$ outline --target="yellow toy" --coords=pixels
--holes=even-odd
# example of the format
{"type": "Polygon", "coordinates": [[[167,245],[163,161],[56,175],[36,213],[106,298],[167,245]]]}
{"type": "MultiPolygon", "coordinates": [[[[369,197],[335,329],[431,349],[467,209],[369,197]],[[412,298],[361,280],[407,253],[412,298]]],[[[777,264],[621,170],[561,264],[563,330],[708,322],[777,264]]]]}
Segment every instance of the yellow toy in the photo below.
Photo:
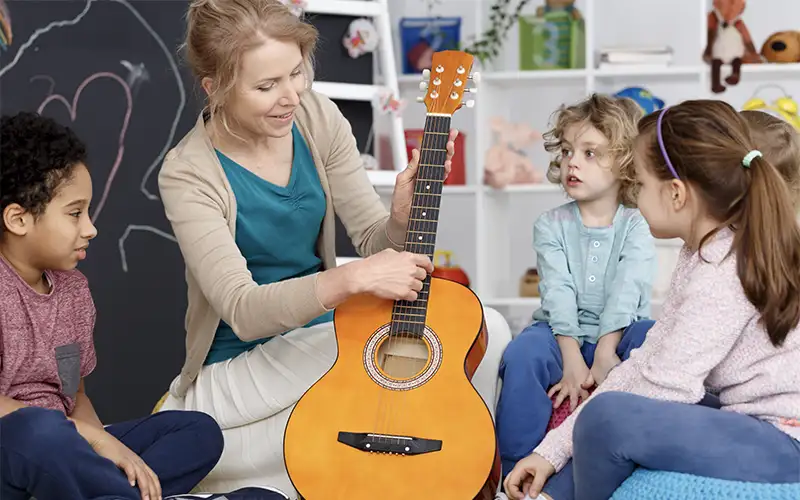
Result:
{"type": "Polygon", "coordinates": [[[790,123],[796,130],[800,131],[800,117],[798,114],[798,104],[783,88],[776,84],[767,84],[756,89],[754,96],[743,105],[743,110],[758,110],[767,112],[790,123]],[[772,101],[768,101],[759,96],[760,91],[768,87],[772,87],[776,88],[781,92],[781,96],[772,101]]]}

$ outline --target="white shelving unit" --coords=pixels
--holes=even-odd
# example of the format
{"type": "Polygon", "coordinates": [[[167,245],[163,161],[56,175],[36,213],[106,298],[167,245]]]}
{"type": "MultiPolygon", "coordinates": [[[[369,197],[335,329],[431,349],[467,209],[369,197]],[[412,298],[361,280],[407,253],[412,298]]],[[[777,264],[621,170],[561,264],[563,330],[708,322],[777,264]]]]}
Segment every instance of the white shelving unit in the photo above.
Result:
{"type": "MultiPolygon", "coordinates": [[[[436,248],[454,251],[455,262],[464,268],[482,302],[503,312],[515,328],[523,327],[538,304],[538,299],[518,297],[519,281],[526,269],[537,265],[532,246],[532,224],[542,212],[567,201],[560,187],[549,184],[516,185],[499,191],[483,185],[483,158],[494,139],[489,125],[491,116],[500,116],[515,122],[526,122],[539,131],[546,131],[553,113],[560,104],[574,102],[593,92],[612,93],[629,86],[643,86],[670,104],[693,98],[716,98],[726,100],[738,108],[750,97],[758,86],[767,83],[780,83],[789,94],[800,95],[800,64],[776,64],[746,65],[739,85],[717,95],[710,93],[709,70],[700,58],[706,43],[706,17],[711,8],[711,0],[578,0],[575,4],[586,20],[586,69],[547,71],[518,71],[518,32],[515,25],[506,39],[500,57],[483,67],[477,66],[482,78],[474,109],[461,109],[453,116],[453,125],[466,135],[466,186],[445,186],[436,248]],[[595,67],[596,52],[603,46],[670,45],[674,50],[674,61],[670,67],[626,70],[600,70],[595,67]]],[[[800,3],[786,0],[763,0],[757,5],[748,5],[744,17],[758,50],[770,33],[794,28],[791,20],[800,18],[800,3]],[[781,16],[769,15],[770,11],[781,12],[781,16]]],[[[462,40],[466,41],[486,27],[491,0],[443,0],[432,13],[444,17],[459,16],[462,20],[462,40]]],[[[421,75],[404,75],[399,68],[400,95],[408,102],[403,117],[406,128],[422,128],[426,111],[424,105],[416,103],[421,75]]],[[[659,274],[654,284],[655,310],[657,315],[659,299],[667,289],[679,247],[674,241],[659,241],[659,274]]],[[[426,0],[390,1],[397,61],[402,61],[399,26],[402,17],[427,17],[426,0]]],[[[540,143],[530,149],[531,158],[543,171],[550,158],[540,143]]],[[[393,187],[385,186],[376,188],[388,205],[393,187]]],[[[545,0],[532,0],[522,14],[532,14],[545,0]]]]}

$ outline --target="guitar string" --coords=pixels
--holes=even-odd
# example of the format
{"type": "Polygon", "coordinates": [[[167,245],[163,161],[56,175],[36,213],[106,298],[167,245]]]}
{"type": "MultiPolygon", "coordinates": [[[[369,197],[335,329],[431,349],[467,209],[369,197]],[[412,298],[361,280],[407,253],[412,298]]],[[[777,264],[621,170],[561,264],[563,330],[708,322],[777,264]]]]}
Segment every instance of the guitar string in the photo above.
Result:
{"type": "MultiPolygon", "coordinates": [[[[428,195],[423,187],[424,183],[439,177],[434,174],[436,167],[428,166],[439,164],[432,157],[436,152],[435,139],[439,137],[439,129],[442,125],[440,117],[428,116],[420,150],[419,163],[409,215],[409,223],[407,227],[404,250],[416,253],[420,253],[430,245],[421,244],[413,238],[421,236],[426,240],[424,232],[431,232],[431,220],[425,220],[421,213],[427,213],[432,207],[433,196],[428,195]]],[[[414,333],[420,336],[424,333],[425,320],[419,321],[416,313],[410,311],[426,310],[420,304],[423,299],[426,305],[429,294],[425,288],[430,276],[426,276],[417,301],[397,301],[393,309],[393,320],[389,335],[388,343],[390,353],[397,344],[403,345],[403,341],[414,337],[408,334],[407,330],[414,330],[414,333]],[[420,332],[416,331],[420,326],[424,329],[420,332]]],[[[392,401],[403,398],[392,398],[388,404],[383,408],[385,417],[381,419],[384,435],[393,435],[392,417],[394,413],[392,401]]],[[[428,256],[428,251],[423,253],[428,256]]]]}
{"type": "MultiPolygon", "coordinates": [[[[449,137],[450,116],[429,116],[425,129],[428,133],[424,132],[415,187],[415,191],[420,201],[419,206],[413,203],[409,214],[417,217],[410,217],[410,223],[407,228],[406,243],[406,250],[426,255],[433,261],[436,236],[435,228],[438,224],[445,170],[444,165],[447,156],[446,147],[449,137]],[[426,215],[420,217],[422,209],[426,215]]],[[[399,335],[402,344],[402,340],[414,338],[406,330],[412,331],[426,347],[430,357],[423,368],[427,366],[428,361],[432,361],[431,350],[425,343],[424,334],[427,316],[409,312],[409,309],[427,311],[430,296],[431,276],[427,275],[416,301],[404,301],[396,303],[396,310],[400,322],[406,326],[399,335]],[[419,306],[419,302],[424,302],[425,306],[419,306]]],[[[387,408],[388,420],[385,425],[386,431],[383,435],[394,435],[394,423],[392,418],[395,413],[393,401],[400,398],[392,398],[387,408]]],[[[449,97],[452,90],[452,86],[445,95],[449,97]]]]}
{"type": "MultiPolygon", "coordinates": [[[[414,189],[405,238],[404,250],[412,253],[416,250],[413,238],[414,234],[419,231],[419,214],[414,213],[420,211],[420,207],[427,206],[423,191],[420,190],[420,180],[423,170],[423,164],[429,154],[431,137],[427,132],[435,123],[431,116],[427,116],[419,153],[419,164],[416,177],[414,181],[414,189]]],[[[406,336],[406,329],[410,329],[416,326],[411,320],[408,306],[405,300],[399,300],[394,303],[392,328],[390,330],[389,347],[391,353],[396,343],[401,345],[406,336]]],[[[392,428],[391,424],[393,411],[392,401],[401,398],[392,397],[384,412],[383,426],[386,430],[385,435],[392,435],[392,428]]],[[[414,302],[409,302],[413,306],[414,302]]]]}

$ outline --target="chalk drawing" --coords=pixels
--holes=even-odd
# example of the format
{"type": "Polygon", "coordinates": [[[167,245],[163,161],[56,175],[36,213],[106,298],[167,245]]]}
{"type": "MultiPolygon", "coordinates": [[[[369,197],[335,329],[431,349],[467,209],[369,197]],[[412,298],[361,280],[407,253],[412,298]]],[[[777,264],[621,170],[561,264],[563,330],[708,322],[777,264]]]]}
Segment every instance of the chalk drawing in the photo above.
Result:
{"type": "Polygon", "coordinates": [[[150,76],[144,64],[145,63],[134,64],[126,60],[119,61],[129,72],[126,82],[131,89],[134,98],[140,87],[140,83],[150,80],[150,76]]]}
{"type": "MultiPolygon", "coordinates": [[[[114,73],[102,72],[91,75],[78,87],[72,102],[60,95],[54,95],[55,81],[47,75],[38,75],[32,79],[44,79],[51,83],[46,100],[39,106],[40,112],[50,101],[58,101],[66,106],[74,121],[80,93],[90,81],[102,76],[114,79],[123,86],[128,104],[120,136],[118,153],[99,203],[91,219],[96,220],[107,200],[113,180],[121,163],[124,152],[124,139],[132,108],[133,93],[138,89],[137,83],[149,80],[149,75],[143,64],[135,65],[129,61],[122,59],[121,64],[128,69],[128,79],[124,80],[114,73]]],[[[120,4],[127,9],[155,41],[165,56],[175,80],[179,94],[179,101],[166,139],[160,151],[143,175],[139,188],[142,194],[149,200],[159,200],[158,196],[147,189],[147,182],[155,170],[161,163],[172,144],[183,111],[186,105],[186,94],[178,67],[174,57],[162,39],[134,7],[126,0],[105,0],[120,4]]],[[[54,29],[77,25],[86,15],[97,0],[87,0],[83,10],[72,19],[56,21],[36,30],[32,34],[18,49],[12,61],[0,69],[0,78],[15,67],[27,50],[32,47],[38,38],[54,29]]],[[[178,242],[173,235],[151,226],[138,224],[129,224],[119,242],[123,270],[127,272],[128,268],[124,246],[127,238],[132,231],[147,231],[173,242],[178,242]]],[[[0,28],[6,28],[9,44],[11,34],[10,16],[5,8],[5,0],[0,0],[0,28]]],[[[37,52],[38,47],[32,49],[37,52]]]]}
{"type": "Polygon", "coordinates": [[[128,267],[125,246],[125,242],[132,231],[143,231],[152,233],[169,240],[177,243],[177,239],[171,234],[148,225],[128,225],[123,235],[118,241],[118,245],[122,263],[122,268],[124,272],[128,272],[128,267]]]}
{"type": "Polygon", "coordinates": [[[55,82],[53,78],[48,75],[35,75],[29,79],[30,83],[36,80],[45,80],[49,82],[50,86],[46,95],[48,96],[52,94],[54,92],[55,86],[55,82]]]}
{"type": "Polygon", "coordinates": [[[19,60],[28,48],[32,46],[35,41],[42,35],[56,28],[76,25],[88,12],[91,5],[95,0],[88,0],[83,10],[73,19],[53,22],[42,28],[37,29],[23,45],[21,45],[12,61],[1,69],[0,67],[0,78],[11,69],[16,66],[19,60]]]}
{"type": "Polygon", "coordinates": [[[106,202],[114,179],[117,173],[124,154],[124,142],[129,123],[133,105],[131,91],[126,81],[114,73],[108,72],[99,72],[91,75],[81,82],[77,88],[71,102],[61,95],[52,93],[46,97],[42,103],[38,107],[37,111],[40,115],[49,103],[54,101],[61,102],[67,109],[73,122],[75,121],[77,114],[77,108],[80,97],[83,91],[87,86],[91,82],[101,78],[109,78],[117,82],[122,86],[126,99],[126,108],[118,140],[118,152],[107,179],[100,199],[91,217],[93,222],[97,220],[106,202]]]}

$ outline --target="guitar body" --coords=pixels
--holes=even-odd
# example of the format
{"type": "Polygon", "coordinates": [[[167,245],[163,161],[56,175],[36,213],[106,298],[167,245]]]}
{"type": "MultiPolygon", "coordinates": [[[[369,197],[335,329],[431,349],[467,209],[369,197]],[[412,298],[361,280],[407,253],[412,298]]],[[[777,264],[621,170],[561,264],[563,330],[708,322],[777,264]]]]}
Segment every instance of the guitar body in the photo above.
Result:
{"type": "Polygon", "coordinates": [[[334,317],[338,356],[332,368],[303,395],[292,412],[285,433],[285,461],[290,478],[301,497],[307,500],[347,499],[354,500],[493,499],[500,479],[500,464],[491,414],[470,381],[486,350],[487,338],[481,303],[471,290],[455,282],[431,277],[424,336],[388,336],[395,302],[366,295],[355,296],[337,308],[334,317]]]}

